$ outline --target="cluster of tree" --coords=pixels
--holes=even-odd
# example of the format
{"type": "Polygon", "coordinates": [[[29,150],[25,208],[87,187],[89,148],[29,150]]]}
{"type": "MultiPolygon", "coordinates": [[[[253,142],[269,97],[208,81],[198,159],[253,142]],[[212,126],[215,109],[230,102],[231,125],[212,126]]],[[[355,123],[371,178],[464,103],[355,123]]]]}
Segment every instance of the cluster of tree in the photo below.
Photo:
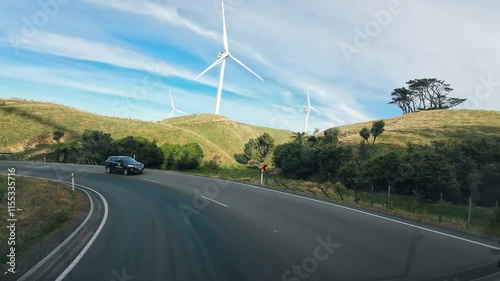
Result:
{"type": "Polygon", "coordinates": [[[448,96],[453,90],[450,86],[450,84],[446,84],[444,80],[439,80],[435,78],[425,78],[421,79],[416,79],[406,82],[407,87],[395,88],[391,94],[392,100],[388,103],[396,105],[403,111],[403,114],[424,110],[445,109],[454,107],[466,101],[467,99],[448,97],[448,96]]]}
{"type": "Polygon", "coordinates": [[[291,142],[277,146],[274,152],[273,159],[275,166],[280,169],[282,174],[287,177],[297,179],[306,179],[314,177],[326,179],[329,177],[335,177],[338,169],[342,163],[348,159],[351,153],[349,148],[337,146],[340,132],[337,127],[325,131],[324,136],[311,136],[307,137],[304,133],[298,132],[293,134],[291,142]]]}
{"type": "Polygon", "coordinates": [[[254,139],[250,139],[245,145],[244,150],[242,154],[236,154],[235,157],[236,161],[242,164],[246,164],[249,166],[257,166],[263,163],[268,161],[272,155],[275,148],[275,141],[268,133],[263,133],[262,135],[254,139]]]}
{"type": "Polygon", "coordinates": [[[203,159],[203,151],[201,147],[196,143],[192,142],[183,145],[177,144],[169,144],[167,143],[161,146],[161,150],[162,150],[165,156],[165,167],[168,169],[178,169],[180,170],[195,169],[200,167],[202,163],[203,159]]]}
{"type": "Polygon", "coordinates": [[[62,143],[58,142],[55,146],[53,152],[56,161],[67,163],[94,163],[101,164],[106,160],[108,156],[115,155],[125,155],[134,156],[148,168],[160,168],[164,161],[164,157],[163,153],[156,143],[156,141],[149,141],[145,138],[128,136],[118,140],[114,140],[109,133],[105,133],[101,131],[93,130],[85,130],[79,140],[62,143]]]}
{"type": "Polygon", "coordinates": [[[58,140],[65,134],[60,131],[54,132],[54,139],[57,143],[48,159],[58,162],[87,164],[90,163],[102,164],[110,155],[120,155],[135,156],[137,160],[144,164],[148,168],[153,168],[158,169],[164,167],[175,169],[194,169],[200,167],[203,157],[203,152],[200,146],[196,143],[190,143],[183,145],[165,144],[160,148],[155,141],[150,141],[141,137],[128,136],[124,138],[116,140],[112,138],[110,134],[95,130],[85,130],[79,140],[62,143],[58,140]],[[56,135],[61,137],[56,139],[56,135]]]}
{"type": "Polygon", "coordinates": [[[370,130],[366,127],[362,128],[359,133],[362,138],[368,143],[369,141],[370,136],[373,136],[372,146],[373,146],[375,142],[377,137],[381,135],[385,130],[384,128],[386,123],[383,120],[372,122],[372,126],[370,130]]]}
{"type": "Polygon", "coordinates": [[[478,204],[491,205],[500,199],[500,189],[496,186],[500,180],[500,142],[483,140],[478,141],[468,140],[463,142],[451,141],[435,141],[430,145],[415,145],[409,144],[404,151],[393,151],[386,153],[353,157],[341,165],[338,171],[338,178],[344,182],[346,186],[355,190],[366,190],[373,185],[376,190],[385,190],[390,189],[391,193],[410,195],[434,201],[440,200],[442,194],[446,201],[460,203],[472,196],[473,200],[478,204]]]}
{"type": "Polygon", "coordinates": [[[336,128],[325,132],[325,136],[308,136],[302,133],[294,133],[291,142],[277,146],[274,151],[273,160],[276,167],[280,169],[282,175],[289,178],[322,181],[329,179],[341,181],[347,187],[356,191],[370,191],[372,187],[379,192],[387,192],[405,195],[413,195],[418,200],[422,199],[434,201],[439,201],[442,195],[444,200],[455,203],[462,203],[470,197],[479,205],[491,205],[500,199],[500,189],[497,185],[500,180],[500,140],[479,140],[469,139],[462,141],[453,140],[447,141],[433,141],[431,145],[422,145],[408,144],[406,148],[378,149],[372,146],[367,146],[369,136],[377,137],[384,132],[384,121],[375,121],[371,129],[364,128],[360,133],[363,138],[358,147],[351,145],[337,145],[339,132],[336,128]]]}

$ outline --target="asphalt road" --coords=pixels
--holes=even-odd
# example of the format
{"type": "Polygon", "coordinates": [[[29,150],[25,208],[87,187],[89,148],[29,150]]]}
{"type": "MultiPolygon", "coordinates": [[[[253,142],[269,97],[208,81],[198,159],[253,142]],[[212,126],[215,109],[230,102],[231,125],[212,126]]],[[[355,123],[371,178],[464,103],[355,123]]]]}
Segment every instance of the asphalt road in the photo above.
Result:
{"type": "Polygon", "coordinates": [[[70,181],[70,173],[75,172],[75,182],[93,188],[104,196],[109,206],[109,213],[102,231],[87,252],[64,280],[120,281],[165,280],[294,280],[427,280],[469,280],[471,276],[497,268],[500,260],[500,243],[466,234],[392,218],[263,188],[174,173],[148,170],[142,175],[105,174],[103,166],[85,166],[38,163],[0,162],[0,169],[6,172],[8,167],[15,166],[18,175],[29,175],[70,181]]]}

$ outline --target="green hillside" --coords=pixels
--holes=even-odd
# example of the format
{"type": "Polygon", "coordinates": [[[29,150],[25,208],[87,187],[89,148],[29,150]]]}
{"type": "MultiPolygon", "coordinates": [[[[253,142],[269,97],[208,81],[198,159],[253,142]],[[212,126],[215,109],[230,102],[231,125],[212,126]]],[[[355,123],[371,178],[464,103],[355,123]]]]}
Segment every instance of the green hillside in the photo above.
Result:
{"type": "Polygon", "coordinates": [[[267,132],[280,144],[289,140],[292,132],[284,130],[266,128],[235,122],[219,115],[207,114],[199,114],[173,118],[158,122],[151,122],[102,116],[86,112],[62,105],[13,99],[0,99],[0,129],[2,133],[0,137],[0,152],[8,152],[15,153],[35,148],[37,144],[44,144],[53,143],[52,134],[55,129],[62,129],[65,133],[64,141],[69,141],[78,137],[85,129],[98,130],[111,134],[116,139],[130,135],[143,137],[149,140],[157,140],[159,146],[166,142],[183,144],[192,141],[199,143],[204,151],[205,159],[209,160],[215,155],[220,155],[224,165],[235,165],[234,154],[241,153],[246,142],[250,139],[267,132]]]}
{"type": "MultiPolygon", "coordinates": [[[[377,138],[376,142],[379,144],[404,147],[409,142],[417,144],[429,144],[435,140],[447,140],[453,138],[462,140],[483,138],[490,139],[500,139],[500,111],[470,110],[434,110],[432,111],[423,111],[409,114],[387,119],[384,119],[385,125],[385,130],[383,134],[377,138]]],[[[372,125],[372,121],[342,126],[338,127],[341,133],[340,142],[345,143],[359,143],[362,139],[358,132],[364,127],[370,129],[372,125]]]]}
{"type": "MultiPolygon", "coordinates": [[[[86,129],[99,130],[109,133],[116,139],[129,135],[145,137],[150,140],[156,139],[159,145],[167,142],[181,144],[194,141],[201,145],[205,153],[205,160],[209,160],[215,155],[220,155],[224,165],[236,164],[233,155],[242,152],[244,145],[248,140],[266,132],[275,138],[277,144],[290,141],[291,131],[260,127],[236,122],[220,115],[206,114],[198,114],[168,119],[158,122],[151,122],[102,116],[60,105],[15,99],[0,99],[0,152],[16,153],[35,148],[37,144],[53,144],[52,133],[57,128],[65,131],[64,141],[75,139],[86,129]]],[[[377,139],[377,143],[387,146],[395,146],[404,147],[409,142],[429,145],[432,140],[475,138],[483,137],[496,139],[500,138],[500,111],[468,110],[435,110],[414,113],[386,119],[385,132],[377,139]]],[[[370,128],[372,121],[350,125],[340,126],[341,134],[340,141],[345,144],[358,143],[361,139],[358,132],[364,127],[370,128]]]]}

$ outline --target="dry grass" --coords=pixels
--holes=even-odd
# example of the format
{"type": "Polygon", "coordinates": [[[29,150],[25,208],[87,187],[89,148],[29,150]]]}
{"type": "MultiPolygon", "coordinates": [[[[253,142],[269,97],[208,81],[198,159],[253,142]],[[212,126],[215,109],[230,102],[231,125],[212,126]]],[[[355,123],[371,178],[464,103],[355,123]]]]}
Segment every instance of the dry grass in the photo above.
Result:
{"type": "MultiPolygon", "coordinates": [[[[61,184],[38,179],[26,178],[19,176],[15,176],[16,196],[15,195],[16,208],[22,209],[16,212],[16,256],[20,255],[31,246],[45,237],[51,232],[59,228],[69,221],[78,206],[85,203],[86,197],[78,192],[72,193],[69,188],[61,184]]],[[[7,224],[7,175],[0,175],[0,192],[3,196],[3,203],[0,203],[1,222],[7,224]]],[[[7,252],[10,246],[7,243],[6,239],[9,234],[5,224],[0,229],[0,264],[5,264],[7,252]]]]}
{"type": "MultiPolygon", "coordinates": [[[[457,137],[461,139],[466,139],[471,137],[500,138],[500,112],[496,111],[470,110],[436,110],[434,111],[425,111],[409,114],[388,119],[385,119],[385,132],[377,139],[376,143],[394,146],[405,146],[409,142],[417,144],[429,144],[434,140],[446,140],[457,137]]],[[[359,143],[361,139],[358,132],[364,127],[371,128],[372,122],[365,122],[349,125],[339,126],[341,133],[340,141],[344,143],[359,143]]]]}
{"type": "Polygon", "coordinates": [[[213,156],[220,155],[223,165],[235,165],[234,154],[242,153],[245,144],[250,139],[267,132],[280,144],[290,140],[292,132],[288,131],[254,126],[232,121],[222,116],[210,114],[200,114],[174,118],[158,122],[151,122],[116,118],[97,115],[78,110],[65,106],[46,103],[17,100],[0,99],[1,104],[5,101],[5,105],[0,105],[0,129],[4,134],[0,135],[0,152],[20,152],[30,148],[34,148],[37,144],[52,143],[52,132],[56,129],[63,129],[66,133],[64,141],[72,140],[78,137],[85,129],[98,130],[111,134],[113,138],[122,138],[129,135],[143,137],[149,140],[157,140],[159,146],[167,142],[183,144],[189,142],[198,142],[205,152],[205,160],[210,160],[213,156]]]}

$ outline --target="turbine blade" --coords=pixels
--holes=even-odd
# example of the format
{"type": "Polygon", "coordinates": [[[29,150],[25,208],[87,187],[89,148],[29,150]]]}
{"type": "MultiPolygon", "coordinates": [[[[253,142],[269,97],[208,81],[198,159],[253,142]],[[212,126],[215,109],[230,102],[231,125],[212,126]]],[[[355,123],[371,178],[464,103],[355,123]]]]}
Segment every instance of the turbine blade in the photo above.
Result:
{"type": "Polygon", "coordinates": [[[196,80],[211,69],[219,64],[226,59],[224,58],[226,57],[223,57],[219,58],[207,68],[197,76],[195,77],[195,81],[196,80]]]}
{"type": "Polygon", "coordinates": [[[310,107],[310,109],[315,111],[319,113],[319,111],[313,107],[310,107]]]}
{"type": "Polygon", "coordinates": [[[226,23],[225,19],[224,2],[223,0],[222,1],[222,10],[223,28],[223,42],[224,48],[226,52],[229,52],[228,40],[227,35],[226,23]]]}
{"type": "Polygon", "coordinates": [[[309,118],[309,110],[306,114],[305,122],[304,127],[304,133],[308,132],[307,131],[308,122],[309,118]]]}
{"type": "Polygon", "coordinates": [[[170,118],[174,117],[174,110],[171,110],[170,114],[169,114],[168,118],[170,118]]]}
{"type": "Polygon", "coordinates": [[[188,115],[189,115],[189,114],[180,110],[176,110],[178,109],[174,110],[176,111],[183,114],[188,115]]]}
{"type": "Polygon", "coordinates": [[[171,108],[174,109],[175,108],[173,99],[171,93],[170,89],[169,92],[169,94],[171,102],[171,108]]]}
{"type": "Polygon", "coordinates": [[[262,78],[249,68],[236,58],[234,56],[230,55],[228,56],[230,57],[234,60],[239,64],[242,66],[257,77],[258,78],[263,81],[265,80],[262,78]]]}
{"type": "Polygon", "coordinates": [[[307,97],[308,105],[310,108],[310,99],[308,87],[307,85],[307,97]]]}

